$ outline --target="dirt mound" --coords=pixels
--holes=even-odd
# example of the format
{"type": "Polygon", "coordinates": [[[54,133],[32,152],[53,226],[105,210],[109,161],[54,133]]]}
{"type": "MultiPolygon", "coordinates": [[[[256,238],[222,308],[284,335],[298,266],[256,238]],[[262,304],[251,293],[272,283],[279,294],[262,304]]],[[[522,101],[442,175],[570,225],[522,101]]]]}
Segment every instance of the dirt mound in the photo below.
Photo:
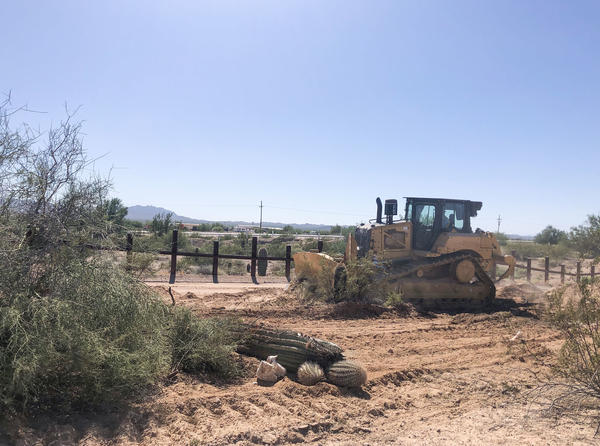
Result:
{"type": "Polygon", "coordinates": [[[528,302],[538,301],[540,302],[544,300],[545,292],[544,290],[530,283],[515,283],[497,288],[497,297],[502,298],[509,298],[517,301],[528,302]]]}

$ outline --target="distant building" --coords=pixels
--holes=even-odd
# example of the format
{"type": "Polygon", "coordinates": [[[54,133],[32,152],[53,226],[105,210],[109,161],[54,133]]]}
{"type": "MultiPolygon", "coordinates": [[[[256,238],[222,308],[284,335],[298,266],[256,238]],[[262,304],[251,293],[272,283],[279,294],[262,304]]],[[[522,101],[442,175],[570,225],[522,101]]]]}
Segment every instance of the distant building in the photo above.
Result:
{"type": "Polygon", "coordinates": [[[259,227],[258,225],[240,225],[242,224],[234,226],[234,231],[237,232],[252,232],[260,228],[259,227]]]}

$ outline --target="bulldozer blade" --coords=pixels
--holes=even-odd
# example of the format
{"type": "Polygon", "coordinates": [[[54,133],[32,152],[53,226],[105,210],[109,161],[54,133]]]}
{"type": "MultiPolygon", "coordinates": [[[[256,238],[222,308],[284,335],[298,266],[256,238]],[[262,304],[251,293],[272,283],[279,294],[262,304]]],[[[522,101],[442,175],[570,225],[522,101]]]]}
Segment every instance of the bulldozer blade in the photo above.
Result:
{"type": "Polygon", "coordinates": [[[508,265],[507,270],[495,281],[498,282],[508,277],[512,277],[514,274],[515,265],[516,261],[512,255],[505,255],[503,256],[495,256],[494,261],[498,264],[508,265]]]}

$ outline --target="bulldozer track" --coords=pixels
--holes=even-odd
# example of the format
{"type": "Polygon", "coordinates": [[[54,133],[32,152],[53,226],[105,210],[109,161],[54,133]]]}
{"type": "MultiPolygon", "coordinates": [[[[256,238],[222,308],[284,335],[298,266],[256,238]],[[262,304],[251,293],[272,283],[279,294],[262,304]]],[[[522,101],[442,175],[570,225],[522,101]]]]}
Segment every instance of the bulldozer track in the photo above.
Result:
{"type": "MultiPolygon", "coordinates": [[[[467,298],[447,298],[443,297],[435,298],[406,298],[407,302],[417,303],[427,307],[459,308],[470,307],[479,307],[491,304],[495,296],[495,286],[493,281],[481,265],[477,255],[469,253],[460,252],[445,255],[432,259],[427,259],[415,262],[402,266],[392,264],[387,271],[392,276],[387,279],[389,283],[401,282],[401,279],[411,276],[419,271],[431,271],[442,266],[448,265],[469,258],[475,267],[475,276],[490,290],[487,296],[481,301],[477,299],[467,298]]],[[[424,284],[428,279],[423,279],[424,284]]]]}

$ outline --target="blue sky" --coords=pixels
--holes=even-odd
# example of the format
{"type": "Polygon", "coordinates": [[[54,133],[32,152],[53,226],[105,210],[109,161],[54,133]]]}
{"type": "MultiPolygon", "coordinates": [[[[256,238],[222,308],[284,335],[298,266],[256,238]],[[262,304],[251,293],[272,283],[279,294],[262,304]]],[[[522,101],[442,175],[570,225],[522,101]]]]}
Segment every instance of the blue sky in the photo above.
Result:
{"type": "Polygon", "coordinates": [[[112,175],[115,194],[127,204],[149,204],[169,208],[182,215],[215,220],[258,220],[258,201],[264,201],[264,219],[271,221],[351,224],[374,217],[376,197],[428,196],[471,199],[485,202],[476,225],[493,230],[501,213],[503,232],[534,234],[549,224],[565,229],[583,222],[589,213],[599,213],[600,117],[600,3],[595,1],[284,1],[31,1],[1,2],[3,38],[0,47],[0,91],[11,91],[13,101],[47,113],[19,117],[43,126],[61,119],[65,102],[85,121],[85,144],[91,157],[106,155],[95,164],[98,170],[112,175]]]}

